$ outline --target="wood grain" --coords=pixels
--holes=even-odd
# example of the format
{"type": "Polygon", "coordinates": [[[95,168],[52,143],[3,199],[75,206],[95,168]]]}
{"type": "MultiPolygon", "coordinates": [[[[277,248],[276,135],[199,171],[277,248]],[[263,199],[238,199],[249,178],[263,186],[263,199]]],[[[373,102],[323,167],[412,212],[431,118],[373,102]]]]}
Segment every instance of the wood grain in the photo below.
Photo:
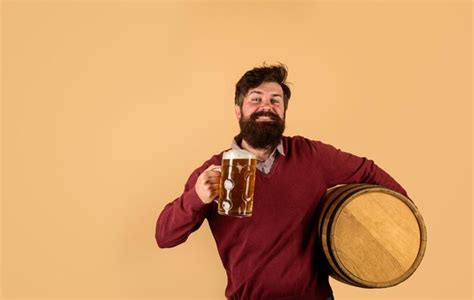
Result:
{"type": "Polygon", "coordinates": [[[328,191],[322,202],[319,220],[319,232],[322,249],[332,273],[331,275],[338,280],[352,285],[369,288],[387,287],[395,285],[405,280],[415,271],[422,259],[426,244],[426,230],[421,216],[411,200],[393,191],[378,186],[361,184],[340,186],[328,191]]]}

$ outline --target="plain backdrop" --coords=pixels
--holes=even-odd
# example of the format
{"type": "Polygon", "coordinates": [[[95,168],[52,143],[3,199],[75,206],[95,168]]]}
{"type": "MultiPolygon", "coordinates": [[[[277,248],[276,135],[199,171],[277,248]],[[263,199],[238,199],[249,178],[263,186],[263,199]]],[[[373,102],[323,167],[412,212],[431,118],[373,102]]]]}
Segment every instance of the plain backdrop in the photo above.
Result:
{"type": "Polygon", "coordinates": [[[90,299],[223,299],[227,280],[207,223],[185,243],[172,249],[159,249],[154,241],[155,220],[165,205],[179,196],[190,173],[214,154],[226,149],[239,128],[233,112],[234,85],[244,72],[265,62],[287,64],[293,93],[287,114],[287,135],[302,135],[374,160],[404,186],[421,211],[428,230],[428,242],[424,260],[411,278],[396,287],[375,290],[359,289],[330,279],[337,299],[472,299],[472,2],[468,1],[105,1],[79,0],[75,1],[1,1],[2,166],[1,235],[1,299],[90,299]]]}

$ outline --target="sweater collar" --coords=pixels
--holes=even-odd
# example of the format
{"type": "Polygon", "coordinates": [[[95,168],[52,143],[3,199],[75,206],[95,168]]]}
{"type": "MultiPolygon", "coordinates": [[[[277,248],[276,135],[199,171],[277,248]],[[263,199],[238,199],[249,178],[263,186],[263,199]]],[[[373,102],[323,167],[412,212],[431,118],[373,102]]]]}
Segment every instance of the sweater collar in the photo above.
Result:
{"type": "MultiPolygon", "coordinates": [[[[238,134],[233,140],[231,144],[231,149],[238,150],[242,150],[241,145],[240,147],[242,140],[238,134]]],[[[276,151],[277,152],[282,155],[285,156],[285,153],[282,140],[281,139],[279,143],[272,153],[271,156],[275,155],[276,151]]]]}

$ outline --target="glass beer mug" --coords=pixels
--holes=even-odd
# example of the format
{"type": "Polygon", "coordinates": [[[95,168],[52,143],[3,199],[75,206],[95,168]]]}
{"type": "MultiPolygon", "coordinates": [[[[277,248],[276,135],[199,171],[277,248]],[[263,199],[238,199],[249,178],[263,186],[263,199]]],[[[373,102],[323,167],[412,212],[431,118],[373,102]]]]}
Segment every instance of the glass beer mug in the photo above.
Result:
{"type": "Polygon", "coordinates": [[[251,153],[244,150],[231,150],[224,153],[222,158],[220,188],[218,203],[218,214],[240,217],[247,217],[252,216],[255,178],[256,170],[256,157],[251,153]]]}

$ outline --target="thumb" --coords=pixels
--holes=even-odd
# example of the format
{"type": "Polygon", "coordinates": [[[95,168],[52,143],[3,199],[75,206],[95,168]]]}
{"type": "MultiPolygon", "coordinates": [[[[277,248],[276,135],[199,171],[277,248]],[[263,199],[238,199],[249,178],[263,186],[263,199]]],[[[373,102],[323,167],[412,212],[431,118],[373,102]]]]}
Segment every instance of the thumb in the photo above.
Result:
{"type": "Polygon", "coordinates": [[[212,164],[204,171],[214,171],[221,172],[221,167],[220,165],[216,165],[212,164]]]}

